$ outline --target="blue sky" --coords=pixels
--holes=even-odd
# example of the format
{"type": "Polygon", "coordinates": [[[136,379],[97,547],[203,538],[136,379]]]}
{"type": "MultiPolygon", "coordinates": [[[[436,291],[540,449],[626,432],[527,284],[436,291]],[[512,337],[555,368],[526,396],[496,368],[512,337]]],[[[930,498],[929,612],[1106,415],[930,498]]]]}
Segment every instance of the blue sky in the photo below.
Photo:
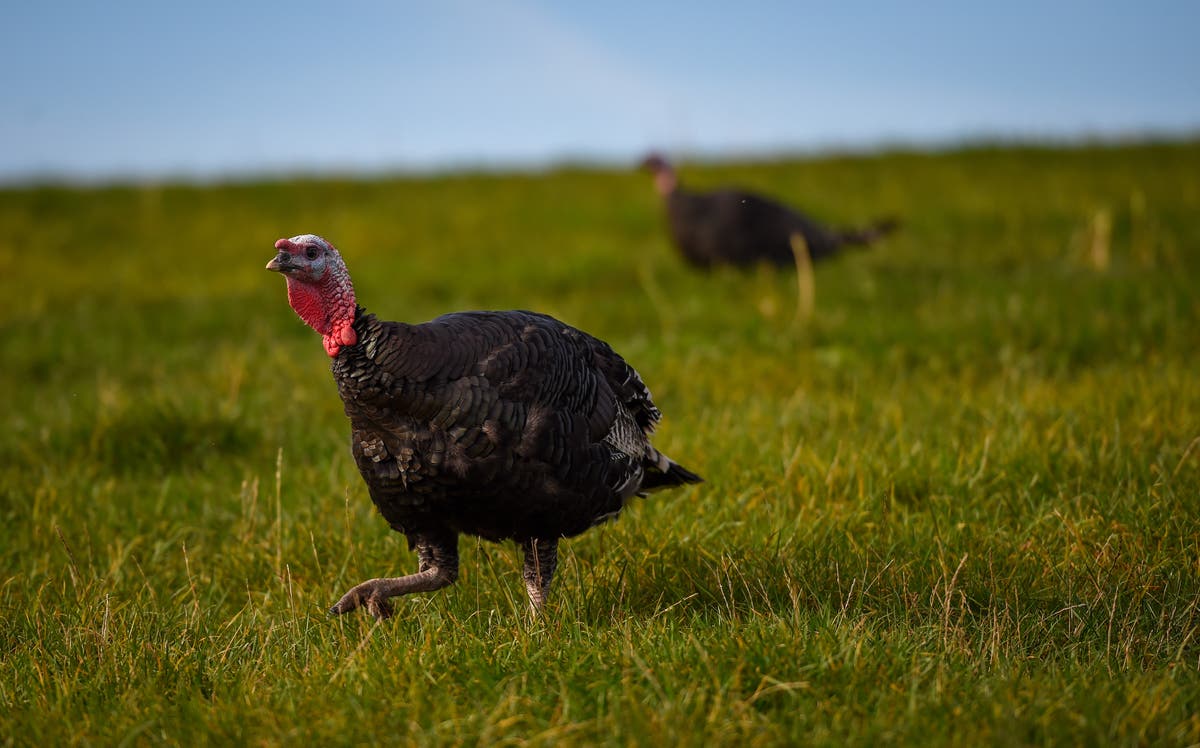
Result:
{"type": "Polygon", "coordinates": [[[83,178],[201,176],[278,171],[541,165],[565,158],[628,162],[650,147],[711,156],[842,147],[869,148],[885,143],[937,144],[980,136],[1064,138],[1200,132],[1200,2],[742,2],[546,2],[539,0],[412,2],[62,2],[10,3],[0,14],[0,180],[47,174],[83,178]]]}

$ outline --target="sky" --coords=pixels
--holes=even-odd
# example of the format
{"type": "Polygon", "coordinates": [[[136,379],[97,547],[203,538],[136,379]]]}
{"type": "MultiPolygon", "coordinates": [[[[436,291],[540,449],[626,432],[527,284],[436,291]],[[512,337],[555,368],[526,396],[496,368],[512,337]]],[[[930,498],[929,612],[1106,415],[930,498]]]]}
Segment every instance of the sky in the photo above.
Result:
{"type": "Polygon", "coordinates": [[[567,160],[627,164],[649,149],[710,157],[905,146],[939,146],[970,140],[1119,138],[1200,134],[1200,3],[1194,0],[1114,2],[802,2],[709,2],[490,0],[295,2],[70,2],[7,3],[0,16],[0,182],[52,177],[85,180],[223,177],[264,173],[538,167],[567,160]]]}

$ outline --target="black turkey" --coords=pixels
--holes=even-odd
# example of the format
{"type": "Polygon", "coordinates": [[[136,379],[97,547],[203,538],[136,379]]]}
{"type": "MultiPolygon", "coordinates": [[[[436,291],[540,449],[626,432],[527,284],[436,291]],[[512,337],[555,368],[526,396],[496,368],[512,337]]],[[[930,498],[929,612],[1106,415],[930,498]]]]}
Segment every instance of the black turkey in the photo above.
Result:
{"type": "Polygon", "coordinates": [[[892,232],[899,224],[894,220],[883,220],[863,229],[837,230],[824,227],[803,214],[768,198],[736,189],[724,189],[708,192],[693,192],[683,188],[670,164],[659,155],[652,154],[641,165],[653,173],[656,191],[664,199],[672,239],[687,261],[699,267],[727,264],[745,266],[761,262],[791,266],[795,261],[793,237],[802,236],[812,261],[826,259],[846,246],[865,246],[892,232]]]}
{"type": "Polygon", "coordinates": [[[358,468],[380,513],[418,554],[419,571],[403,577],[371,579],[349,590],[331,610],[339,615],[364,605],[378,619],[391,615],[390,597],[452,585],[458,574],[458,536],[463,533],[495,541],[514,539],[524,550],[524,578],[532,608],[542,609],[557,561],[557,542],[616,516],[631,497],[658,489],[702,480],[655,449],[648,438],[660,416],[637,372],[604,342],[548,316],[524,311],[455,313],[418,325],[381,321],[358,306],[343,259],[329,242],[313,234],[276,241],[277,255],[266,267],[286,275],[290,306],[321,335],[352,431],[351,449],[358,468]]]}

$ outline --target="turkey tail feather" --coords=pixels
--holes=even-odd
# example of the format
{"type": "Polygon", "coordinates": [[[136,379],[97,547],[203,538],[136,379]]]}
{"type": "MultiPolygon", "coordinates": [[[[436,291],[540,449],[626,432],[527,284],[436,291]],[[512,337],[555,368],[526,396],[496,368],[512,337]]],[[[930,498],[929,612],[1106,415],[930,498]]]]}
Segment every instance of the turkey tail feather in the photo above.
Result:
{"type": "Polygon", "coordinates": [[[846,245],[858,245],[862,246],[869,245],[895,232],[900,227],[901,223],[897,218],[884,218],[862,228],[843,231],[838,237],[839,242],[846,245]]]}
{"type": "Polygon", "coordinates": [[[644,492],[670,487],[704,482],[703,478],[671,460],[661,453],[657,453],[657,460],[648,463],[640,490],[644,492]]]}

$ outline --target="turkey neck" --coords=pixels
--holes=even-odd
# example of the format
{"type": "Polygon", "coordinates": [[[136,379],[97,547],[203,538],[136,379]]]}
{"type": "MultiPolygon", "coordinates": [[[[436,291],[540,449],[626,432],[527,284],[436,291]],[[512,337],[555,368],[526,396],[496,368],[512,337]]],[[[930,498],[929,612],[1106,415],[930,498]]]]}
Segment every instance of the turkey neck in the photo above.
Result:
{"type": "Polygon", "coordinates": [[[367,312],[360,306],[356,306],[351,327],[357,341],[356,345],[342,346],[337,354],[332,358],[331,369],[341,388],[346,386],[358,390],[376,385],[380,372],[373,357],[381,336],[380,323],[374,315],[367,312]]]}
{"type": "Polygon", "coordinates": [[[654,185],[657,192],[662,198],[668,198],[675,192],[678,185],[678,181],[675,172],[670,167],[665,167],[655,172],[654,177],[654,185]]]}
{"type": "Polygon", "coordinates": [[[376,348],[382,337],[382,323],[375,315],[368,312],[361,306],[355,305],[354,313],[352,317],[352,329],[357,339],[357,345],[343,347],[337,360],[346,362],[359,361],[374,361],[376,348]]]}
{"type": "Polygon", "coordinates": [[[362,407],[383,407],[393,395],[399,374],[396,370],[404,353],[407,326],[399,323],[384,323],[361,307],[356,307],[352,331],[356,336],[357,344],[343,346],[331,362],[331,370],[346,408],[346,412],[352,419],[363,414],[362,407]]]}
{"type": "Polygon", "coordinates": [[[322,335],[325,350],[331,357],[336,356],[342,347],[354,344],[358,338],[353,328],[357,308],[353,286],[349,277],[339,259],[317,283],[302,282],[289,277],[287,282],[289,303],[295,312],[311,327],[322,335]]]}

